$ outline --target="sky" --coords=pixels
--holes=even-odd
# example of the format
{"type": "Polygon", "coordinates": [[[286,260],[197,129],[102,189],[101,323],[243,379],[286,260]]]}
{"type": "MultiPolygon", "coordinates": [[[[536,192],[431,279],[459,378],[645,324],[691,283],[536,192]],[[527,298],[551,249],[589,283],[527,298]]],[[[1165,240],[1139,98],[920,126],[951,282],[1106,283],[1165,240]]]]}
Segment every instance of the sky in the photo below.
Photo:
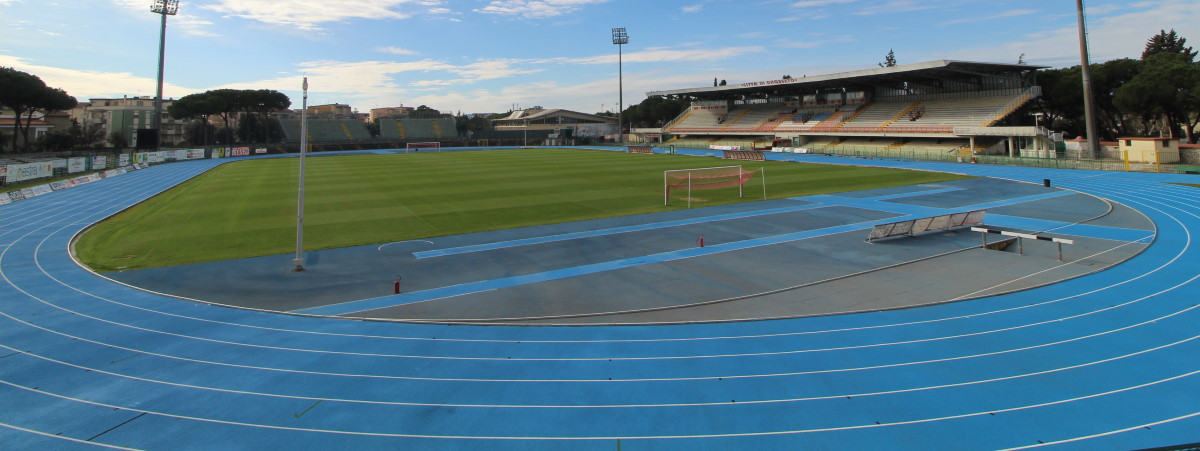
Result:
{"type": "MultiPolygon", "coordinates": [[[[1064,68],[1079,64],[1076,3],[1065,0],[246,0],[182,0],[177,15],[167,17],[164,97],[174,98],[218,88],[279,90],[290,96],[294,109],[302,105],[302,77],[309,77],[309,105],[342,103],[364,113],[373,108],[424,105],[449,113],[498,113],[536,106],[590,112],[617,111],[622,84],[625,107],[643,101],[649,91],[711,86],[714,78],[739,83],[835,73],[876,67],[891,50],[901,65],[941,59],[1041,65],[1064,68]],[[626,27],[630,42],[618,48],[610,36],[613,27],[626,27]]],[[[150,12],[151,0],[0,0],[0,65],[39,75],[49,86],[61,88],[78,99],[155,95],[161,15],[150,12]]],[[[1122,1],[1094,0],[1086,2],[1092,62],[1139,57],[1147,40],[1162,29],[1174,29],[1193,46],[1200,49],[1200,3],[1195,0],[1122,1]]]]}

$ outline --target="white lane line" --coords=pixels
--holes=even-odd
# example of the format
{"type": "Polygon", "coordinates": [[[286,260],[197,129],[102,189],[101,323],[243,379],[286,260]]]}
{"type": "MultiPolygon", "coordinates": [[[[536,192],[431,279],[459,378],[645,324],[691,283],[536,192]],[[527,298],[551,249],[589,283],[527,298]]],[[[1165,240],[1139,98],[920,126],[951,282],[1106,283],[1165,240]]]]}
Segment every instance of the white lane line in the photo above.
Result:
{"type": "MultiPolygon", "coordinates": [[[[365,436],[448,439],[503,440],[556,441],[635,439],[667,439],[745,437],[791,435],[811,433],[869,429],[928,423],[1027,410],[1038,408],[1071,403],[1135,390],[1169,382],[1200,374],[1199,370],[1166,378],[1098,393],[1009,408],[894,422],[806,429],[718,434],[622,436],[482,436],[414,434],[338,430],[294,427],[240,422],[171,414],[163,412],[114,405],[37,390],[7,381],[0,380],[1,384],[58,398],[86,404],[179,419],[192,420],[209,423],[269,429],[326,433],[365,436]]],[[[740,403],[722,403],[722,405],[735,406],[740,403]]]]}
{"type": "Polygon", "coordinates": [[[426,240],[409,240],[405,241],[400,241],[388,243],[382,245],[377,248],[378,251],[381,251],[384,247],[396,244],[408,243],[413,242],[421,242],[431,244],[431,245],[436,243],[426,240]]]}

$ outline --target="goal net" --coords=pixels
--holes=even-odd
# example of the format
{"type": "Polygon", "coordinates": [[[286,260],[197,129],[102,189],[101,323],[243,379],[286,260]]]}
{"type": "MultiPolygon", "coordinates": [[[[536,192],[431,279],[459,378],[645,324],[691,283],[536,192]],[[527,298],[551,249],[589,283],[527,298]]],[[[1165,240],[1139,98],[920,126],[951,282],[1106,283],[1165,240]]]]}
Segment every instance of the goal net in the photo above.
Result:
{"type": "Polygon", "coordinates": [[[691,191],[737,187],[739,192],[739,198],[743,195],[743,185],[753,177],[756,172],[743,170],[742,166],[729,166],[723,167],[674,170],[664,171],[664,205],[669,205],[671,189],[686,189],[688,193],[689,208],[691,201],[691,191]]]}
{"type": "Polygon", "coordinates": [[[423,149],[431,149],[434,151],[440,151],[440,142],[411,142],[406,144],[406,153],[409,151],[418,152],[423,149]]]}

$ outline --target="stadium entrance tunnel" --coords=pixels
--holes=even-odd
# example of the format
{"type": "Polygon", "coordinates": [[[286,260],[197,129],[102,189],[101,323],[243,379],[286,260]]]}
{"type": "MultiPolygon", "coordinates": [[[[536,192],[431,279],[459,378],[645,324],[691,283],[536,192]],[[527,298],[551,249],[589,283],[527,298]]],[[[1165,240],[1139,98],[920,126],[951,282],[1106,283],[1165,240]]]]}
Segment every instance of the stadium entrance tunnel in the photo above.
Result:
{"type": "Polygon", "coordinates": [[[309,252],[304,272],[289,272],[292,254],[105,274],[140,288],[208,303],[296,314],[423,322],[548,325],[653,324],[754,320],[897,309],[980,298],[1054,283],[1110,268],[1138,254],[1154,238],[1154,223],[1132,209],[1090,196],[1040,185],[983,178],[941,183],[730,205],[309,252]],[[985,250],[979,233],[962,227],[866,242],[871,229],[879,224],[985,208],[987,225],[1027,233],[1047,231],[1073,239],[1061,262],[1053,243],[1026,242],[1021,253],[985,250]]]}

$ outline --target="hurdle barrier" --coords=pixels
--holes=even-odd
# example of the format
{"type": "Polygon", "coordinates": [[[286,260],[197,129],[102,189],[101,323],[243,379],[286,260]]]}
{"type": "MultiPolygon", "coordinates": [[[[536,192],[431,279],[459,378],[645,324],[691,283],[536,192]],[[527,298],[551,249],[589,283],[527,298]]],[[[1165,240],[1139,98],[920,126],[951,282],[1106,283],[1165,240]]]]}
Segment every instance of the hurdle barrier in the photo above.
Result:
{"type": "Polygon", "coordinates": [[[991,229],[984,227],[972,227],[970,231],[981,232],[983,247],[987,248],[988,244],[987,239],[987,234],[998,234],[1003,236],[1016,237],[1018,245],[1018,254],[1023,256],[1023,239],[1032,239],[1038,241],[1049,241],[1057,244],[1058,260],[1063,262],[1062,244],[1074,244],[1074,240],[1040,235],[991,229]]]}
{"type": "Polygon", "coordinates": [[[653,148],[649,146],[627,146],[627,153],[642,154],[653,154],[653,148]]]}

